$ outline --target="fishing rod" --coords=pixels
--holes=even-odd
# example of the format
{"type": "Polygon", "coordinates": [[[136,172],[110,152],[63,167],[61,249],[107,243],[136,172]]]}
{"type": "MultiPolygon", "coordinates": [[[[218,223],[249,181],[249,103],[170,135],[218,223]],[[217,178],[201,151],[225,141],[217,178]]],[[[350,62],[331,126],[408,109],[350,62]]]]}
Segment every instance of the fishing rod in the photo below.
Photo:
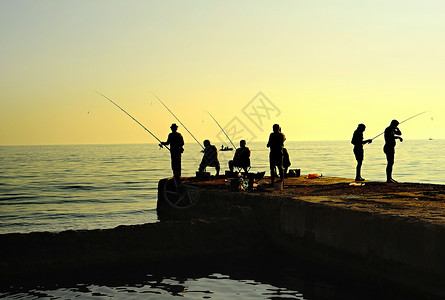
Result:
{"type": "MultiPolygon", "coordinates": [[[[419,113],[408,118],[399,123],[399,125],[409,120],[414,118],[427,112],[429,111],[425,111],[420,113],[419,113]]],[[[383,132],[379,134],[370,140],[373,140],[383,134],[385,133],[383,132]]]]}
{"type": "Polygon", "coordinates": [[[152,91],[151,93],[152,95],[157,98],[162,105],[172,114],[175,118],[186,130],[194,139],[201,147],[204,151],[204,148],[201,144],[194,136],[186,127],[176,116],[162,101],[159,97],[157,97],[152,91]]]}
{"type": "Polygon", "coordinates": [[[211,113],[205,110],[205,112],[207,112],[209,114],[219,127],[229,140],[231,144],[232,144],[235,149],[237,149],[237,148],[233,143],[232,141],[224,130],[220,125],[216,119],[215,119],[211,113]]]}
{"type": "MultiPolygon", "coordinates": [[[[155,138],[161,145],[162,143],[162,141],[158,138],[149,130],[137,120],[121,107],[116,103],[112,100],[103,94],[97,91],[96,92],[108,100],[116,106],[127,115],[143,128],[155,138]]],[[[169,150],[170,150],[168,146],[164,146],[169,150]]]]}

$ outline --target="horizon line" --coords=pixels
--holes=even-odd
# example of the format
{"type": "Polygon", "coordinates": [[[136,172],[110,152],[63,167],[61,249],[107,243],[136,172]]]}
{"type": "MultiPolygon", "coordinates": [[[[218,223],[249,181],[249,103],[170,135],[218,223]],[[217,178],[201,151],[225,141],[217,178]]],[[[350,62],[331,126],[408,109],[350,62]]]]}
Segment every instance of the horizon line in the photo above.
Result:
{"type": "MultiPolygon", "coordinates": [[[[50,144],[0,144],[0,147],[29,146],[77,146],[100,145],[150,145],[154,144],[158,145],[160,143],[152,142],[130,142],[128,143],[64,143],[56,144],[58,143],[50,144]]],[[[349,139],[329,139],[327,140],[286,140],[286,142],[323,142],[344,141],[349,141],[349,139]]],[[[409,139],[412,140],[445,140],[444,138],[433,139],[429,138],[428,139],[420,138],[409,139]]],[[[267,143],[267,140],[255,140],[248,143],[267,143]]],[[[185,144],[196,144],[196,142],[185,142],[185,144]]],[[[213,143],[214,145],[217,143],[213,143]]]]}

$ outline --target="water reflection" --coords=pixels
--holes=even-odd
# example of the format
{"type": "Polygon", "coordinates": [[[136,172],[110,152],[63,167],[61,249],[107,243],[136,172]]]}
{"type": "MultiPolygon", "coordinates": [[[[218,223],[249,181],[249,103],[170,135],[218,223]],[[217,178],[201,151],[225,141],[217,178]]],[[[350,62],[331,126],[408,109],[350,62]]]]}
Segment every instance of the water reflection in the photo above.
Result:
{"type": "Polygon", "coordinates": [[[166,269],[162,267],[155,272],[143,272],[144,268],[111,270],[107,272],[100,271],[88,279],[65,281],[60,281],[49,284],[37,283],[33,286],[14,286],[0,289],[0,298],[13,299],[35,299],[39,298],[56,299],[108,299],[112,298],[121,299],[170,299],[177,297],[188,299],[267,299],[275,300],[284,299],[313,299],[317,300],[332,299],[418,299],[420,295],[414,295],[407,292],[398,290],[394,287],[383,286],[330,270],[311,264],[299,262],[291,264],[287,261],[272,258],[268,261],[264,260],[248,263],[227,261],[214,264],[196,263],[166,269]]]}
{"type": "Polygon", "coordinates": [[[198,278],[174,277],[160,277],[149,274],[144,282],[113,286],[96,284],[77,284],[72,287],[61,287],[57,286],[49,287],[45,287],[41,286],[27,290],[20,288],[15,289],[8,292],[0,293],[0,297],[14,299],[32,299],[39,298],[62,299],[106,299],[110,298],[125,299],[144,299],[148,298],[159,299],[170,299],[173,297],[181,297],[187,299],[305,299],[300,292],[281,287],[276,287],[272,285],[252,280],[241,280],[229,278],[230,276],[218,273],[214,273],[204,277],[198,278]]]}

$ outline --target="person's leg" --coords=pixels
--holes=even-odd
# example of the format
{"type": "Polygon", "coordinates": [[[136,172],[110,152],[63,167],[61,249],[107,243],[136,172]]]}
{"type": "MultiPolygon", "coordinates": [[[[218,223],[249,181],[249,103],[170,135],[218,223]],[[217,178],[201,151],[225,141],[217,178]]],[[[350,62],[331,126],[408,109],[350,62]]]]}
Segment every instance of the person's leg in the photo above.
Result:
{"type": "Polygon", "coordinates": [[[283,167],[282,165],[278,165],[278,169],[281,182],[282,181],[284,180],[284,172],[283,167]]]}
{"type": "Polygon", "coordinates": [[[388,151],[386,155],[387,157],[387,166],[386,168],[387,182],[396,182],[396,181],[392,179],[392,175],[394,162],[394,152],[392,152],[388,151]]]}
{"type": "Polygon", "coordinates": [[[388,159],[387,158],[387,163],[386,172],[387,182],[391,182],[392,180],[392,176],[393,162],[392,162],[388,159]]]}
{"type": "Polygon", "coordinates": [[[362,164],[362,160],[357,160],[356,173],[355,181],[356,179],[356,181],[360,181],[364,179],[361,178],[361,170],[362,164]]]}
{"type": "Polygon", "coordinates": [[[199,166],[199,167],[198,171],[201,172],[203,172],[207,165],[206,164],[204,161],[202,161],[199,166]]]}
{"type": "Polygon", "coordinates": [[[230,160],[228,163],[230,172],[233,172],[234,167],[234,163],[233,160],[230,160]]]}
{"type": "Polygon", "coordinates": [[[216,176],[219,176],[220,169],[220,165],[218,161],[215,165],[216,172],[216,176]]]}
{"type": "Polygon", "coordinates": [[[173,177],[177,180],[180,180],[181,174],[181,153],[177,154],[176,153],[171,155],[171,165],[173,173],[173,177]]]}
{"type": "Polygon", "coordinates": [[[274,182],[275,176],[275,165],[273,160],[273,156],[272,151],[269,155],[270,174],[271,178],[271,184],[275,183],[274,182]]]}
{"type": "Polygon", "coordinates": [[[278,169],[278,170],[280,174],[280,179],[283,180],[284,180],[284,173],[283,166],[279,166],[278,169]]]}
{"type": "Polygon", "coordinates": [[[173,176],[174,178],[177,170],[177,164],[175,160],[175,157],[172,153],[171,156],[171,168],[172,170],[173,176]]]}
{"type": "Polygon", "coordinates": [[[182,163],[181,154],[179,154],[178,157],[177,172],[179,180],[180,179],[182,170],[182,163]]]}
{"type": "Polygon", "coordinates": [[[276,170],[275,165],[271,164],[270,166],[271,176],[271,184],[273,184],[275,180],[276,174],[276,170]]]}
{"type": "Polygon", "coordinates": [[[364,155],[364,151],[362,147],[355,147],[353,151],[357,162],[356,171],[356,175],[355,180],[357,181],[361,181],[365,180],[361,177],[361,169],[363,161],[364,155]]]}
{"type": "Polygon", "coordinates": [[[282,181],[284,180],[284,176],[283,163],[283,156],[281,152],[280,151],[279,156],[278,154],[276,158],[277,162],[277,165],[279,173],[280,179],[282,181]]]}

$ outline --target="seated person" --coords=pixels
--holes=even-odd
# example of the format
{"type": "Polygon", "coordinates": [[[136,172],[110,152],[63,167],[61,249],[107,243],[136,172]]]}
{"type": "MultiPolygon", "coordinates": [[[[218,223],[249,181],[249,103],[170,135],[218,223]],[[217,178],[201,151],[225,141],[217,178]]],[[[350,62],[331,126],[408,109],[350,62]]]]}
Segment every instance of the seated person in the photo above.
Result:
{"type": "Polygon", "coordinates": [[[218,153],[217,149],[213,144],[212,146],[209,140],[205,140],[203,143],[205,148],[204,149],[204,154],[198,170],[200,172],[204,172],[204,171],[207,166],[214,167],[215,167],[216,171],[216,176],[220,175],[219,174],[220,168],[220,164],[218,158],[218,153]]]}
{"type": "Polygon", "coordinates": [[[289,168],[291,164],[289,156],[289,154],[286,148],[283,148],[283,166],[284,174],[287,174],[288,170],[288,168],[289,168]]]}
{"type": "Polygon", "coordinates": [[[245,146],[247,145],[245,140],[241,140],[240,143],[240,148],[237,149],[234,155],[234,156],[233,160],[230,160],[228,164],[229,164],[229,168],[230,172],[233,172],[234,167],[237,167],[242,168],[247,174],[247,170],[250,166],[250,156],[251,152],[249,148],[245,146]]]}

